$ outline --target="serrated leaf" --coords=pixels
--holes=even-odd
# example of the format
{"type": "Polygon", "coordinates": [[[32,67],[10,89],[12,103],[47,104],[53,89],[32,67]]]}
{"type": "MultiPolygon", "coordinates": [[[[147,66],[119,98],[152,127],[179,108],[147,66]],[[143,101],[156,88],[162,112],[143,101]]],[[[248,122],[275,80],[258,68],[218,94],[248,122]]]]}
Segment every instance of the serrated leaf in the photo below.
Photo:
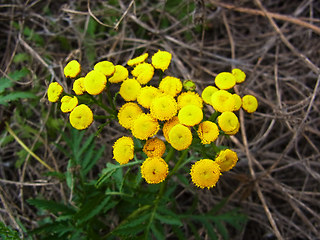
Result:
{"type": "Polygon", "coordinates": [[[9,93],[3,96],[0,95],[0,104],[5,105],[7,105],[8,102],[23,98],[36,98],[36,95],[32,93],[26,92],[11,92],[13,93],[9,93]]]}
{"type": "Polygon", "coordinates": [[[166,239],[165,237],[164,230],[162,226],[163,225],[158,224],[157,227],[154,223],[152,224],[151,225],[151,230],[153,234],[157,240],[162,240],[166,239]],[[161,229],[158,229],[159,228],[161,229]]]}
{"type": "Polygon", "coordinates": [[[0,78],[0,95],[3,91],[4,92],[5,89],[13,86],[13,82],[6,78],[0,78]]]}
{"type": "Polygon", "coordinates": [[[218,232],[223,238],[224,239],[226,240],[229,239],[229,235],[227,230],[223,223],[219,221],[215,222],[215,225],[218,232]]]}
{"type": "Polygon", "coordinates": [[[105,147],[104,146],[99,149],[99,150],[95,152],[95,154],[94,158],[92,158],[89,162],[89,160],[82,163],[83,165],[83,170],[82,170],[84,175],[86,175],[92,168],[101,157],[104,151],[105,147]]]}
{"type": "Polygon", "coordinates": [[[172,216],[168,215],[161,215],[157,213],[155,213],[155,218],[161,222],[161,223],[171,225],[175,225],[182,226],[182,224],[181,220],[177,217],[172,216]]]}
{"type": "Polygon", "coordinates": [[[206,228],[207,232],[208,236],[209,234],[209,239],[216,240],[218,240],[218,237],[214,230],[213,230],[214,228],[212,224],[204,218],[203,217],[201,221],[203,225],[206,228]]]}
{"type": "Polygon", "coordinates": [[[61,203],[58,203],[54,201],[41,199],[28,199],[27,202],[32,205],[40,209],[48,210],[49,211],[55,214],[62,212],[62,213],[67,214],[71,214],[75,213],[75,210],[61,203]]]}
{"type": "Polygon", "coordinates": [[[0,239],[7,240],[20,240],[20,238],[18,232],[13,230],[9,227],[5,226],[3,222],[0,222],[0,239]]]}
{"type": "Polygon", "coordinates": [[[29,74],[29,70],[26,68],[21,68],[23,69],[19,70],[13,72],[9,74],[8,75],[10,79],[14,81],[18,81],[23,77],[27,76],[29,74]]]}

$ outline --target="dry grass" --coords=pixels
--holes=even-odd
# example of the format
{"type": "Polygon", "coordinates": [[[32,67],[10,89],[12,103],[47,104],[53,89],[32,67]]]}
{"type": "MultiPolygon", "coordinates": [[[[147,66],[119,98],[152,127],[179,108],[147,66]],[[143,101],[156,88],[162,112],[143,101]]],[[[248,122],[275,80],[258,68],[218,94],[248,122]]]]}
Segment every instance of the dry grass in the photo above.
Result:
{"type": "MultiPolygon", "coordinates": [[[[119,5],[109,5],[107,1],[10,1],[0,4],[0,68],[3,76],[25,65],[31,72],[32,77],[21,83],[19,88],[30,89],[37,85],[40,90],[38,96],[45,96],[46,87],[52,78],[67,86],[62,74],[63,65],[72,58],[78,58],[86,70],[93,67],[88,51],[95,51],[96,61],[106,59],[122,65],[133,56],[145,51],[153,54],[158,48],[173,52],[173,62],[169,70],[176,77],[194,80],[200,89],[213,83],[213,76],[222,71],[230,71],[233,66],[243,69],[247,75],[247,81],[236,89],[240,95],[251,93],[257,97],[260,104],[258,111],[251,115],[240,113],[241,132],[227,141],[239,154],[240,162],[234,170],[224,176],[214,191],[195,191],[204,202],[198,207],[205,211],[226,196],[229,207],[240,206],[249,215],[249,220],[239,239],[319,239],[320,219],[319,199],[320,163],[320,103],[319,96],[320,70],[320,2],[315,0],[272,1],[226,1],[207,0],[204,9],[199,3],[193,18],[191,9],[192,1],[183,1],[165,12],[164,1],[119,1],[119,5]],[[27,27],[46,40],[42,45],[27,37],[22,31],[27,27]],[[97,31],[95,37],[90,37],[90,15],[103,31],[97,31]],[[27,53],[30,57],[27,62],[15,63],[13,57],[20,53],[27,53]],[[64,47],[59,36],[64,36],[68,43],[68,47],[64,47]],[[179,19],[180,9],[185,9],[188,14],[179,19]],[[168,22],[167,26],[160,24],[165,17],[168,22]],[[194,25],[192,18],[201,24],[194,25]],[[18,23],[19,29],[13,22],[18,23]]],[[[21,231],[17,219],[32,228],[38,219],[34,211],[25,203],[25,199],[41,194],[49,198],[66,199],[64,186],[41,174],[47,170],[26,156],[23,166],[15,168],[16,152],[22,148],[14,140],[0,149],[0,220],[21,231]]],[[[36,130],[32,137],[24,138],[25,144],[33,149],[40,142],[43,147],[36,149],[36,153],[57,169],[64,170],[66,161],[57,154],[52,142],[59,142],[59,137],[51,140],[48,134],[47,123],[50,114],[54,113],[54,118],[60,117],[54,106],[46,104],[45,98],[40,101],[41,106],[33,107],[31,119],[25,119],[23,123],[36,130]]],[[[117,126],[106,126],[99,139],[100,144],[107,144],[106,159],[110,156],[112,142],[121,135],[123,130],[117,126]]],[[[8,120],[15,110],[1,107],[1,115],[8,120]]],[[[12,116],[11,127],[17,131],[22,125],[12,116]]],[[[100,161],[102,168],[106,162],[100,161]]]]}

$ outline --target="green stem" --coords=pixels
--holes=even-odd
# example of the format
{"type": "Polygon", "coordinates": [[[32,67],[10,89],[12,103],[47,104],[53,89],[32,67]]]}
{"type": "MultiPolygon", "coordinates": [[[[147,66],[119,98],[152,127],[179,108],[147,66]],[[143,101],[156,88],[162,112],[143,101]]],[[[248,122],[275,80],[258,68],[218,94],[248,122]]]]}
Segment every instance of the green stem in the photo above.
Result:
{"type": "Polygon", "coordinates": [[[168,178],[169,177],[170,177],[175,174],[180,167],[181,163],[182,164],[186,157],[188,153],[188,149],[184,149],[186,150],[183,150],[181,155],[178,161],[175,165],[174,167],[169,174],[168,178]]]}
{"type": "Polygon", "coordinates": [[[214,122],[215,122],[217,118],[221,113],[217,111],[215,111],[209,118],[208,120],[214,122]]]}
{"type": "Polygon", "coordinates": [[[91,100],[96,104],[105,110],[111,115],[113,116],[115,115],[113,110],[109,108],[100,101],[99,101],[91,95],[89,95],[91,100]]]}

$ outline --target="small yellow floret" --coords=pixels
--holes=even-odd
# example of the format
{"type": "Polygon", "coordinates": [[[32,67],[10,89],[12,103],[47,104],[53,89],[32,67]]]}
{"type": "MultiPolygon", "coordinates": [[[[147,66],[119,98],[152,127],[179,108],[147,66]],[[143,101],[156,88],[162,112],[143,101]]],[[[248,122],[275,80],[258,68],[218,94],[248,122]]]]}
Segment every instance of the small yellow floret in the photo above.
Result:
{"type": "Polygon", "coordinates": [[[239,125],[239,121],[237,116],[232,112],[223,112],[218,118],[218,124],[222,131],[223,131],[227,134],[231,132],[232,133],[237,129],[239,125]]]}
{"type": "Polygon", "coordinates": [[[202,144],[209,144],[213,142],[218,138],[219,134],[219,130],[217,125],[216,124],[216,123],[209,121],[205,121],[200,123],[198,128],[197,132],[202,144]]]}
{"type": "Polygon", "coordinates": [[[51,102],[56,102],[58,101],[60,96],[63,91],[63,87],[57,82],[51,82],[49,86],[47,92],[48,100],[51,102]]]}
{"type": "Polygon", "coordinates": [[[144,85],[148,83],[152,78],[154,74],[154,69],[152,65],[148,63],[141,63],[137,65],[136,65],[134,69],[131,72],[131,73],[135,78],[136,76],[137,81],[142,85],[144,85]]]}
{"type": "Polygon", "coordinates": [[[166,162],[162,158],[158,157],[148,157],[143,163],[141,167],[141,174],[142,176],[148,184],[156,184],[161,182],[164,181],[168,174],[168,166],[166,162]]]}
{"type": "Polygon", "coordinates": [[[162,69],[160,70],[165,71],[168,67],[171,61],[172,55],[172,54],[166,51],[157,50],[159,51],[153,55],[152,58],[152,65],[157,69],[162,69]]]}
{"type": "Polygon", "coordinates": [[[119,83],[127,79],[129,75],[129,73],[127,69],[121,65],[116,65],[115,68],[115,72],[113,74],[108,80],[110,83],[119,83]]]}
{"type": "Polygon", "coordinates": [[[192,165],[190,173],[192,181],[197,187],[203,188],[207,188],[209,189],[215,186],[218,181],[221,174],[219,165],[217,163],[210,159],[201,159],[192,165]]]}
{"type": "Polygon", "coordinates": [[[242,100],[240,96],[237,94],[233,94],[234,102],[235,102],[233,111],[237,111],[241,108],[242,104],[242,100]]]}
{"type": "Polygon", "coordinates": [[[128,79],[124,81],[123,81],[120,88],[119,93],[123,98],[126,101],[135,101],[140,92],[141,88],[141,86],[139,82],[135,79],[128,79]]]}
{"type": "Polygon", "coordinates": [[[73,84],[73,91],[77,94],[75,95],[80,95],[84,94],[85,90],[84,83],[84,77],[82,77],[77,79],[76,79],[73,84]]]}
{"type": "Polygon", "coordinates": [[[115,71],[115,67],[113,63],[108,61],[102,61],[95,64],[94,69],[94,70],[99,71],[105,75],[106,76],[111,76],[115,71]]]}
{"type": "Polygon", "coordinates": [[[203,107],[203,101],[201,97],[200,97],[198,93],[190,91],[186,92],[184,92],[179,95],[177,99],[178,109],[180,109],[184,107],[184,106],[191,105],[195,105],[202,109],[203,107]]]}
{"type": "Polygon", "coordinates": [[[212,95],[219,90],[219,89],[213,86],[207,86],[202,92],[201,96],[203,100],[206,104],[211,104],[212,99],[212,95]]]}
{"type": "Polygon", "coordinates": [[[139,117],[135,120],[134,121],[131,130],[133,136],[141,140],[146,140],[150,137],[154,136],[158,131],[160,128],[159,124],[156,119],[155,119],[151,116],[148,114],[143,113],[139,115],[139,117]]]}
{"type": "Polygon", "coordinates": [[[172,147],[179,151],[186,149],[191,145],[192,141],[192,135],[191,130],[187,127],[179,123],[172,127],[168,135],[169,139],[169,143],[170,143],[172,147]]]}
{"type": "Polygon", "coordinates": [[[172,96],[168,95],[163,95],[156,97],[152,102],[150,108],[150,112],[153,117],[161,121],[168,120],[175,116],[177,112],[177,104],[175,100],[172,96]]]}
{"type": "Polygon", "coordinates": [[[242,99],[242,108],[249,113],[252,113],[256,111],[258,107],[258,102],[256,98],[257,97],[255,97],[251,95],[245,95],[242,99]]]}
{"type": "Polygon", "coordinates": [[[133,124],[133,123],[143,112],[137,103],[129,102],[127,103],[126,103],[120,108],[117,116],[119,121],[119,124],[125,128],[130,130],[133,124]]]}
{"type": "Polygon", "coordinates": [[[116,141],[113,146],[113,157],[120,165],[125,164],[129,162],[129,160],[132,160],[134,156],[134,144],[133,139],[129,137],[123,136],[116,141]]]}
{"type": "Polygon", "coordinates": [[[179,121],[179,120],[177,116],[175,116],[173,117],[169,120],[165,122],[162,129],[163,133],[164,138],[165,136],[166,141],[170,143],[169,137],[169,133],[172,128],[173,127],[180,122],[179,121]]]}
{"type": "Polygon", "coordinates": [[[164,93],[170,95],[174,97],[181,92],[182,88],[182,84],[180,79],[175,77],[167,76],[166,77],[162,79],[159,85],[159,89],[164,93]]]}
{"type": "Polygon", "coordinates": [[[234,75],[232,73],[226,72],[221,72],[223,73],[219,73],[215,78],[215,83],[218,88],[223,90],[227,90],[232,88],[234,87],[236,83],[236,79],[234,75]]]}
{"type": "Polygon", "coordinates": [[[85,76],[84,81],[84,85],[85,89],[89,94],[93,95],[97,95],[99,94],[105,89],[107,80],[105,75],[99,71],[93,70],[92,70],[85,76]]]}
{"type": "Polygon", "coordinates": [[[211,103],[214,109],[219,112],[233,111],[235,105],[235,101],[231,93],[228,92],[224,90],[219,90],[212,95],[211,103]]]}
{"type": "Polygon", "coordinates": [[[236,81],[236,83],[241,83],[245,81],[246,77],[246,75],[242,70],[238,69],[234,69],[233,68],[232,73],[235,77],[236,81]]]}
{"type": "Polygon", "coordinates": [[[153,99],[161,95],[161,91],[157,88],[152,86],[144,86],[146,87],[142,87],[140,91],[138,96],[137,97],[137,102],[142,106],[145,108],[149,109],[152,101],[153,101],[153,99]]]}
{"type": "Polygon", "coordinates": [[[68,96],[64,96],[63,98],[62,96],[61,103],[61,111],[65,113],[70,112],[78,105],[78,100],[76,96],[72,97],[68,96]]]}
{"type": "Polygon", "coordinates": [[[183,107],[182,107],[179,112],[178,114],[179,122],[184,125],[189,126],[194,126],[198,124],[202,121],[203,117],[203,113],[201,108],[195,105],[187,105],[183,107]]]}
{"type": "Polygon", "coordinates": [[[149,157],[162,157],[166,149],[165,143],[160,139],[156,137],[154,138],[148,139],[145,144],[143,148],[143,152],[149,157]]]}
{"type": "Polygon", "coordinates": [[[129,66],[134,66],[138,64],[142,63],[147,59],[149,55],[148,53],[145,53],[135,58],[129,60],[127,63],[129,66]]]}
{"type": "Polygon", "coordinates": [[[220,151],[215,160],[216,163],[219,164],[221,172],[229,171],[231,169],[235,166],[238,160],[238,156],[237,156],[236,152],[233,151],[229,149],[224,150],[220,151]]]}
{"type": "Polygon", "coordinates": [[[81,130],[85,129],[89,127],[93,121],[93,114],[90,108],[87,106],[83,104],[80,105],[74,108],[70,114],[69,118],[71,125],[75,128],[79,130],[81,130]]]}
{"type": "Polygon", "coordinates": [[[81,66],[77,60],[73,60],[71,61],[66,65],[64,69],[64,73],[65,77],[68,77],[73,78],[77,76],[80,72],[81,70],[81,66]]]}

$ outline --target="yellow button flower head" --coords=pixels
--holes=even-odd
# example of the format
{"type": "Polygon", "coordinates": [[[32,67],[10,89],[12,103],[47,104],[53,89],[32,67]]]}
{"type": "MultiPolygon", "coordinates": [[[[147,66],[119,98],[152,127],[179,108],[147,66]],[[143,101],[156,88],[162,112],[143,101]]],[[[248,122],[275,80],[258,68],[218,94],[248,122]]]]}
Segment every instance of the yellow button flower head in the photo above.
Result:
{"type": "Polygon", "coordinates": [[[164,93],[170,95],[174,97],[179,93],[181,92],[182,88],[182,84],[180,79],[175,77],[167,76],[166,77],[162,79],[159,85],[159,89],[164,93]]]}
{"type": "Polygon", "coordinates": [[[87,106],[83,104],[80,105],[74,108],[70,114],[69,118],[71,125],[75,128],[79,130],[81,130],[85,129],[89,127],[93,121],[93,114],[90,108],[87,106]]]}
{"type": "Polygon", "coordinates": [[[226,72],[221,72],[223,73],[219,73],[215,78],[215,83],[218,88],[223,90],[227,90],[232,88],[234,87],[236,83],[236,79],[234,75],[232,73],[226,72]]]}
{"type": "Polygon", "coordinates": [[[139,82],[135,79],[128,79],[124,81],[123,81],[120,88],[119,92],[125,101],[135,101],[140,92],[141,88],[141,86],[139,82]]]}
{"type": "Polygon", "coordinates": [[[168,138],[169,136],[169,141],[172,147],[179,151],[186,149],[191,145],[192,139],[192,134],[189,128],[181,124],[176,124],[176,125],[172,127],[169,133],[168,138]]]}
{"type": "Polygon", "coordinates": [[[147,53],[145,53],[135,58],[129,60],[127,63],[129,66],[134,66],[144,62],[148,57],[150,55],[147,53]]]}
{"type": "Polygon", "coordinates": [[[172,96],[164,94],[155,98],[152,102],[150,108],[151,115],[155,118],[161,121],[168,120],[175,116],[177,112],[177,104],[175,100],[172,96]]]}
{"type": "Polygon", "coordinates": [[[84,94],[85,90],[84,83],[84,77],[83,77],[76,79],[73,84],[73,90],[77,95],[81,95],[84,94]]]}
{"type": "Polygon", "coordinates": [[[149,109],[152,101],[153,101],[153,99],[161,95],[161,91],[157,88],[152,86],[144,86],[146,87],[142,87],[140,91],[138,96],[137,97],[137,102],[142,106],[145,108],[149,109]]]}
{"type": "Polygon", "coordinates": [[[177,99],[178,109],[180,109],[185,106],[188,105],[195,105],[202,109],[203,105],[203,101],[201,97],[200,97],[198,93],[190,91],[186,92],[184,92],[179,95],[177,99]]]}
{"type": "Polygon", "coordinates": [[[132,138],[125,136],[123,136],[116,141],[113,146],[113,157],[120,165],[128,163],[128,162],[134,158],[134,143],[132,138]]]}
{"type": "Polygon", "coordinates": [[[142,63],[135,66],[135,67],[131,72],[131,73],[135,78],[136,76],[137,81],[142,85],[144,85],[148,83],[152,78],[154,74],[154,69],[152,65],[148,63],[142,63]]]}
{"type": "Polygon", "coordinates": [[[176,126],[174,125],[179,124],[179,120],[177,116],[175,116],[173,117],[169,120],[165,122],[162,129],[164,137],[165,137],[166,141],[170,143],[169,137],[169,133],[173,126],[176,126]]]}
{"type": "Polygon", "coordinates": [[[251,113],[255,112],[258,107],[258,102],[256,98],[254,96],[250,95],[245,95],[242,99],[242,108],[249,113],[251,113]]]}
{"type": "Polygon", "coordinates": [[[209,121],[205,121],[200,123],[198,128],[197,132],[202,144],[209,144],[213,142],[217,139],[219,135],[219,131],[218,126],[213,122],[209,121]]]}
{"type": "Polygon", "coordinates": [[[209,189],[215,186],[221,174],[219,165],[212,160],[210,159],[201,159],[193,164],[190,172],[191,178],[194,184],[198,187],[202,188],[207,188],[209,189]]]}
{"type": "Polygon", "coordinates": [[[78,105],[78,100],[76,96],[72,97],[68,96],[64,96],[63,98],[62,96],[61,103],[61,111],[65,113],[70,112],[78,105]]]}
{"type": "Polygon", "coordinates": [[[214,109],[219,112],[233,111],[235,105],[235,101],[231,93],[228,92],[224,90],[219,90],[212,95],[211,103],[214,109]]]}
{"type": "Polygon", "coordinates": [[[239,125],[239,121],[236,115],[232,112],[223,112],[218,118],[218,124],[222,131],[223,131],[227,134],[231,132],[232,132],[237,129],[239,125]]]}
{"type": "Polygon", "coordinates": [[[105,75],[99,71],[93,70],[92,70],[85,76],[84,81],[84,85],[85,89],[89,94],[93,95],[97,95],[99,94],[105,89],[107,80],[105,75]]]}
{"type": "Polygon", "coordinates": [[[143,113],[139,115],[139,117],[135,120],[134,121],[131,130],[133,136],[141,140],[146,140],[150,137],[154,136],[158,131],[160,127],[159,124],[156,119],[154,119],[151,115],[143,113]]]}
{"type": "Polygon", "coordinates": [[[143,152],[149,157],[162,157],[166,149],[165,143],[160,139],[156,137],[154,138],[148,139],[145,144],[143,148],[143,152]]]}
{"type": "Polygon", "coordinates": [[[168,166],[166,162],[162,158],[158,157],[148,157],[143,163],[141,167],[141,174],[148,184],[156,184],[161,182],[164,181],[168,174],[168,166]]]}
{"type": "Polygon", "coordinates": [[[242,100],[240,96],[237,94],[233,94],[234,102],[235,102],[233,111],[237,111],[241,108],[242,104],[242,100]]]}
{"type": "Polygon", "coordinates": [[[203,91],[201,95],[201,96],[203,100],[206,104],[211,104],[212,99],[212,95],[219,90],[219,89],[213,86],[207,86],[203,91]]]}
{"type": "Polygon", "coordinates": [[[198,124],[202,121],[203,117],[203,114],[202,109],[195,105],[187,105],[183,107],[180,110],[178,114],[179,122],[184,125],[189,126],[194,126],[198,124]]]}
{"type": "Polygon", "coordinates": [[[77,76],[80,72],[81,70],[81,66],[77,60],[73,60],[71,61],[66,65],[64,69],[64,73],[65,77],[68,77],[73,78],[77,76]]]}
{"type": "Polygon", "coordinates": [[[231,169],[235,166],[238,160],[238,156],[237,156],[236,152],[233,151],[229,149],[224,150],[220,151],[215,160],[216,163],[219,164],[221,172],[229,171],[231,169]]]}
{"type": "Polygon", "coordinates": [[[245,81],[246,77],[246,75],[242,70],[238,69],[234,69],[233,68],[232,73],[235,77],[236,81],[236,83],[241,83],[245,81]]]}
{"type": "Polygon", "coordinates": [[[115,72],[113,74],[108,80],[110,83],[119,83],[127,79],[129,75],[129,73],[127,69],[121,65],[116,65],[115,68],[115,72]]]}
{"type": "Polygon", "coordinates": [[[162,69],[160,70],[165,71],[168,67],[171,61],[172,55],[172,54],[166,51],[157,50],[159,51],[153,55],[152,58],[152,65],[157,69],[162,69]]]}
{"type": "Polygon", "coordinates": [[[115,67],[113,63],[108,61],[103,61],[96,63],[94,67],[94,70],[99,71],[105,75],[106,76],[111,76],[115,71],[115,67]]]}
{"type": "Polygon", "coordinates": [[[56,102],[58,101],[60,96],[63,91],[63,87],[57,82],[51,82],[49,86],[47,91],[48,99],[51,102],[56,102]]]}
{"type": "Polygon", "coordinates": [[[126,103],[120,108],[117,116],[119,121],[119,124],[125,128],[130,130],[133,124],[133,123],[143,112],[137,103],[129,102],[127,103],[126,103]]]}

